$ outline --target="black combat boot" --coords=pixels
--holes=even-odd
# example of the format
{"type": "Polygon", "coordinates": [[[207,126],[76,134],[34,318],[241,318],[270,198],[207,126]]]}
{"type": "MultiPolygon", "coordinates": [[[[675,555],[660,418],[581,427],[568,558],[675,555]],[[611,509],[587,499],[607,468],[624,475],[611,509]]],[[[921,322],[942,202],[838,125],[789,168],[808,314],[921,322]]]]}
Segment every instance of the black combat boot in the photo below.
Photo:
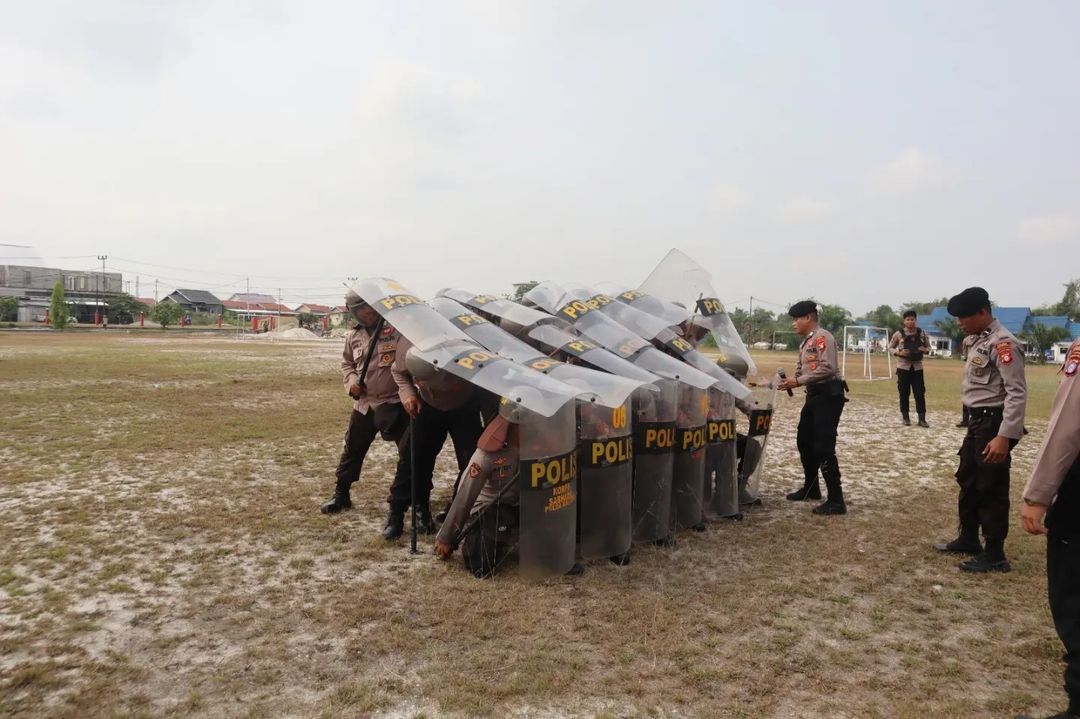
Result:
{"type": "Polygon", "coordinates": [[[419,534],[433,534],[437,530],[431,513],[430,506],[426,504],[418,504],[416,507],[416,529],[419,534]]]}
{"type": "Polygon", "coordinates": [[[792,501],[821,500],[821,494],[819,480],[815,469],[814,475],[805,477],[804,484],[802,488],[786,495],[787,500],[792,501]]]}
{"type": "Polygon", "coordinates": [[[903,413],[902,416],[902,424],[905,426],[910,426],[911,424],[910,418],[908,413],[903,413]]]}
{"type": "Polygon", "coordinates": [[[945,553],[958,554],[977,554],[981,553],[983,549],[978,537],[978,526],[966,527],[962,526],[958,536],[954,539],[948,542],[943,542],[933,545],[935,550],[945,553]]]}
{"type": "Polygon", "coordinates": [[[629,550],[627,552],[609,557],[610,561],[618,566],[626,566],[630,564],[631,560],[631,554],[629,550]]]}
{"type": "Polygon", "coordinates": [[[1010,572],[1011,566],[1004,554],[1003,547],[1004,540],[987,538],[984,550],[972,558],[960,563],[959,568],[964,571],[980,573],[997,572],[1010,572]]]}
{"type": "Polygon", "coordinates": [[[826,484],[827,492],[827,500],[814,508],[813,513],[820,515],[842,515],[847,513],[846,505],[841,485],[841,474],[834,458],[822,463],[821,472],[826,484]]]}
{"type": "Polygon", "coordinates": [[[322,505],[321,510],[322,514],[332,514],[353,508],[350,496],[350,485],[340,482],[338,482],[335,488],[334,496],[327,502],[322,505]]]}
{"type": "Polygon", "coordinates": [[[386,523],[382,531],[383,538],[388,541],[398,538],[402,535],[404,528],[404,509],[391,507],[388,511],[386,523]]]}
{"type": "Polygon", "coordinates": [[[918,414],[918,426],[924,428],[928,428],[929,426],[925,418],[925,414],[918,414]]]}

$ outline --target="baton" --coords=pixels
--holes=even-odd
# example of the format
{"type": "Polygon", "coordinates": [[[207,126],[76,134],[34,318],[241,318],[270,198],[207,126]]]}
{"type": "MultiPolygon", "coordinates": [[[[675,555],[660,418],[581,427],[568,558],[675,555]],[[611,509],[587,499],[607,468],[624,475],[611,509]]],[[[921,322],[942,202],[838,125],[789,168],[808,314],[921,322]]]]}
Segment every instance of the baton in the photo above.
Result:
{"type": "Polygon", "coordinates": [[[380,316],[373,330],[364,361],[361,368],[358,381],[360,386],[363,387],[364,382],[375,346],[384,323],[384,318],[380,316]]]}
{"type": "Polygon", "coordinates": [[[416,455],[414,425],[414,418],[410,415],[409,422],[409,439],[410,479],[411,524],[411,554],[418,554],[417,543],[417,526],[416,522],[417,518],[416,493],[416,455]]]}

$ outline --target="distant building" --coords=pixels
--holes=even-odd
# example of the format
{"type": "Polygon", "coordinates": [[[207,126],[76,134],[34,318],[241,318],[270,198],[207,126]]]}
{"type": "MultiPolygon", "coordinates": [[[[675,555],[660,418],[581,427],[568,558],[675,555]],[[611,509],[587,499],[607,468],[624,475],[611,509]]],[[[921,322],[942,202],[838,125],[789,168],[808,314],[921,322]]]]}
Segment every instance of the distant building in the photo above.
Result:
{"type": "Polygon", "coordinates": [[[79,322],[93,323],[96,311],[107,308],[109,294],[119,294],[122,290],[122,274],[117,272],[74,270],[46,267],[34,248],[20,245],[0,244],[0,296],[15,297],[18,301],[18,322],[44,322],[54,286],[59,281],[64,289],[71,316],[79,322]]]}
{"type": "Polygon", "coordinates": [[[325,316],[330,314],[333,308],[329,306],[318,304],[306,303],[298,306],[294,311],[299,314],[304,313],[308,313],[320,316],[325,316]]]}
{"type": "Polygon", "coordinates": [[[222,301],[206,290],[177,289],[161,300],[161,302],[172,302],[179,305],[187,312],[203,312],[217,314],[223,311],[222,301]]]}

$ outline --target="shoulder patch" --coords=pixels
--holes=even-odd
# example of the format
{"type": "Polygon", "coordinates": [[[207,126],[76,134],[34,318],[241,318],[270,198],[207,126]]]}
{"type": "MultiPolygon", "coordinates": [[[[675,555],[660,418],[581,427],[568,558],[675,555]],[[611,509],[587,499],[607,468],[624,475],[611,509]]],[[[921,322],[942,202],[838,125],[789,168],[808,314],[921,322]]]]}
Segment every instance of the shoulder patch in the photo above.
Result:
{"type": "Polygon", "coordinates": [[[995,348],[999,358],[1003,364],[1011,364],[1014,360],[1012,343],[1008,341],[1002,341],[997,344],[995,348]]]}
{"type": "Polygon", "coordinates": [[[468,469],[468,473],[471,478],[476,478],[480,476],[481,472],[481,466],[474,462],[470,464],[468,469]]]}
{"type": "Polygon", "coordinates": [[[1075,376],[1080,366],[1080,343],[1074,343],[1069,352],[1064,365],[1064,376],[1071,377],[1075,376]]]}
{"type": "Polygon", "coordinates": [[[826,347],[826,340],[824,336],[819,336],[816,340],[816,344],[819,350],[823,352],[826,347]]]}

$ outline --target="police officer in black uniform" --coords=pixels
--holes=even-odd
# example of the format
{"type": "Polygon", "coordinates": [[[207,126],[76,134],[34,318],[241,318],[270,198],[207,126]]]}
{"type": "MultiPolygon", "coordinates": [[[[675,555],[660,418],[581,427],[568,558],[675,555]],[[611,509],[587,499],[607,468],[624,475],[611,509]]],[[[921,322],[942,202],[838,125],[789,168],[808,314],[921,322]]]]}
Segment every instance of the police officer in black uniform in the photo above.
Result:
{"type": "Polygon", "coordinates": [[[1022,437],[1026,398],[1023,348],[1019,341],[994,318],[987,290],[980,287],[972,287],[951,298],[947,307],[965,333],[977,335],[970,348],[965,365],[962,389],[963,404],[970,408],[970,423],[959,452],[960,460],[955,476],[959,485],[958,510],[961,531],[955,539],[934,545],[939,552],[977,555],[959,564],[962,570],[972,572],[1008,572],[1010,565],[1004,553],[1004,542],[1008,532],[1009,493],[1011,450],[1022,437]],[[981,544],[979,538],[980,527],[986,544],[981,544]]]}
{"type": "MultiPolygon", "coordinates": [[[[436,372],[434,366],[407,351],[411,344],[406,338],[399,346],[392,372],[397,385],[402,405],[412,420],[412,435],[416,491],[417,532],[427,534],[434,532],[435,524],[430,507],[435,462],[448,436],[452,439],[458,470],[458,479],[453,486],[456,493],[461,474],[467,466],[487,421],[494,417],[498,409],[498,397],[447,372],[436,372]]],[[[390,494],[402,502],[410,502],[411,488],[409,482],[395,480],[390,494]]]]}
{"type": "MultiPolygon", "coordinates": [[[[345,296],[346,306],[357,322],[346,337],[341,366],[344,387],[354,402],[337,471],[334,496],[320,508],[324,514],[334,514],[351,508],[350,487],[359,478],[367,451],[377,436],[395,443],[399,450],[394,482],[408,484],[409,478],[408,418],[400,402],[397,385],[392,375],[392,368],[401,336],[395,328],[381,320],[377,312],[351,289],[345,296]]],[[[404,510],[408,507],[408,499],[403,504],[392,496],[388,501],[390,506],[382,537],[390,541],[403,533],[404,510]]]]}
{"type": "Polygon", "coordinates": [[[835,450],[838,426],[846,399],[845,395],[846,387],[837,367],[837,352],[835,340],[831,333],[818,325],[817,303],[807,300],[794,304],[789,310],[795,331],[803,337],[794,377],[783,378],[778,385],[780,390],[790,390],[800,386],[806,386],[806,401],[801,413],[797,433],[797,444],[804,471],[804,487],[787,495],[787,499],[794,501],[819,498],[818,470],[825,481],[828,493],[826,501],[814,508],[813,513],[825,515],[841,515],[847,512],[841,485],[841,474],[835,450]]]}

